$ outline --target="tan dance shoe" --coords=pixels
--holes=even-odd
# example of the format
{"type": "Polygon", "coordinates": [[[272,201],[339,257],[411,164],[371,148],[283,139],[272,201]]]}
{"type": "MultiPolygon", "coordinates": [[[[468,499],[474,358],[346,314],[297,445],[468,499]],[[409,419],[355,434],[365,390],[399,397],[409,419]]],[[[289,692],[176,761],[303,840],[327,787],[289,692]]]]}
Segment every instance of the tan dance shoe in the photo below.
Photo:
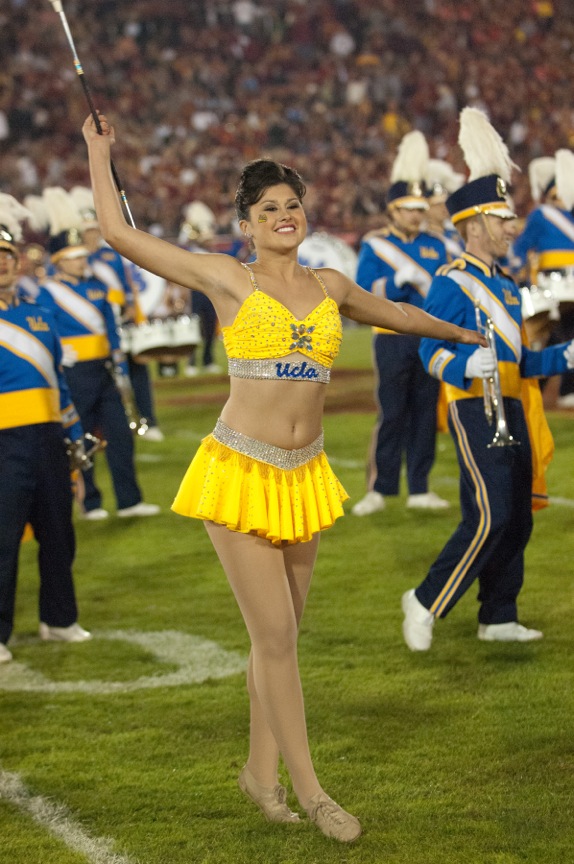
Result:
{"type": "Polygon", "coordinates": [[[298,814],[290,810],[286,802],[287,793],[285,788],[279,784],[272,788],[265,787],[257,782],[247,767],[245,765],[238,778],[238,784],[241,791],[257,805],[263,813],[266,819],[271,822],[288,823],[301,822],[298,814]]]}
{"type": "Polygon", "coordinates": [[[359,820],[343,809],[324,792],[320,792],[311,798],[305,809],[309,817],[325,835],[341,842],[353,842],[361,835],[361,826],[359,820]]]}

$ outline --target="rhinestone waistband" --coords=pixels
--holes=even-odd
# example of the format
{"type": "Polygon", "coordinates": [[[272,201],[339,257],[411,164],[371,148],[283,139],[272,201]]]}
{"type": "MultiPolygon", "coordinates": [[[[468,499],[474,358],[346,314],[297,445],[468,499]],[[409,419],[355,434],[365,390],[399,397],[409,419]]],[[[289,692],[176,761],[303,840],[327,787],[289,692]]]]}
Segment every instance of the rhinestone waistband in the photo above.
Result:
{"type": "Polygon", "coordinates": [[[302,466],[320,454],[324,447],[324,436],[323,431],[314,441],[302,448],[290,450],[284,449],[252,438],[230,428],[218,418],[212,437],[217,441],[235,451],[259,461],[270,464],[283,470],[293,470],[302,466]]]}
{"type": "Polygon", "coordinates": [[[233,377],[257,379],[270,379],[294,381],[309,381],[317,383],[330,383],[330,369],[316,362],[310,363],[306,360],[299,362],[288,361],[284,362],[271,359],[240,359],[228,358],[228,374],[233,377]]]}

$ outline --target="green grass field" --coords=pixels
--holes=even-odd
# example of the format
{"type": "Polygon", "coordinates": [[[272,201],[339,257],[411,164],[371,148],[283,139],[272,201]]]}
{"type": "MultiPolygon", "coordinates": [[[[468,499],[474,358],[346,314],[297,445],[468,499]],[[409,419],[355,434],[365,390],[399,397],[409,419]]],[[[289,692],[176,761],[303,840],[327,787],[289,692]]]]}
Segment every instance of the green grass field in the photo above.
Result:
{"type": "MultiPolygon", "coordinates": [[[[458,521],[458,474],[451,438],[441,433],[430,485],[453,504],[447,513],[417,513],[403,508],[407,490],[382,513],[360,519],[349,515],[324,534],[301,634],[300,657],[312,751],[320,779],[333,797],[361,818],[365,834],[350,848],[326,839],[306,821],[296,826],[269,825],[237,789],[236,779],[247,754],[248,706],[242,671],[249,647],[242,621],[202,525],[170,513],[170,502],[200,438],[211,430],[228,390],[225,377],[158,381],[154,387],[165,443],[138,442],[138,470],[146,500],[162,504],[162,515],[149,519],[77,524],[78,551],[75,571],[81,623],[94,632],[95,640],[79,645],[42,644],[37,637],[37,574],[34,542],[22,547],[15,633],[11,645],[16,662],[0,668],[0,864],[347,864],[567,864],[574,861],[573,519],[574,483],[573,415],[550,413],[557,451],[547,479],[556,504],[535,515],[535,531],[527,551],[527,577],[520,601],[521,620],[546,632],[541,643],[507,645],[480,643],[476,637],[476,591],[471,589],[447,619],[437,623],[432,652],[412,655],[402,642],[400,596],[419,582],[458,521]]],[[[364,493],[365,456],[374,420],[369,330],[349,328],[329,393],[325,423],[326,449],[340,478],[355,501],[364,493]]],[[[106,467],[101,463],[98,471],[107,507],[115,510],[106,467]]]]}

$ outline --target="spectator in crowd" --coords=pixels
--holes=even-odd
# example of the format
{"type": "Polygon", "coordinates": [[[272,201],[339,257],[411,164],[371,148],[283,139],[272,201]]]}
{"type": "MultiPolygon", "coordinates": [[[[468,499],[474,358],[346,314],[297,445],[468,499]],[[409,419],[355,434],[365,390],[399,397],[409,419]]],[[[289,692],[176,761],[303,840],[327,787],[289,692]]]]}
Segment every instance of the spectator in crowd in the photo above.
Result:
{"type": "MultiPolygon", "coordinates": [[[[309,219],[315,230],[353,232],[356,240],[376,224],[386,193],[378,178],[387,177],[399,141],[412,127],[424,132],[432,155],[462,168],[457,143],[457,111],[467,103],[487,107],[493,121],[506,135],[512,130],[511,157],[524,170],[530,160],[574,144],[574,113],[572,107],[574,24],[568,5],[534,4],[511,0],[499,5],[489,0],[411,0],[354,0],[348,3],[291,0],[248,2],[189,3],[185,0],[147,0],[137,5],[92,2],[69,6],[68,18],[87,76],[100,104],[122,116],[125,135],[115,155],[136,221],[144,226],[161,225],[166,236],[177,237],[183,206],[198,196],[215,212],[219,234],[228,230],[234,219],[228,195],[242,163],[263,153],[277,159],[286,158],[309,179],[309,219]]],[[[82,143],[77,134],[84,101],[58,17],[44,0],[24,0],[18,6],[0,9],[0,132],[3,136],[0,187],[20,199],[48,185],[88,184],[82,143]]],[[[525,216],[530,202],[525,172],[517,177],[513,198],[519,214],[525,216]]]]}

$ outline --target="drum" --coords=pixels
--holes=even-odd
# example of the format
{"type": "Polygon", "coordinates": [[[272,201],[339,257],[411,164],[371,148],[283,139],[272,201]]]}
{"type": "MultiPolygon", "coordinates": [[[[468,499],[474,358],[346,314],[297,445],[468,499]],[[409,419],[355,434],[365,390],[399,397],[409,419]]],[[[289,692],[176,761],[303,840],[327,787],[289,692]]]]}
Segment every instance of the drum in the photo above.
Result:
{"type": "Polygon", "coordinates": [[[137,293],[138,303],[142,313],[148,318],[151,318],[162,302],[167,288],[167,283],[165,279],[143,269],[124,258],[123,260],[127,270],[128,274],[137,293]]]}
{"type": "Polygon", "coordinates": [[[536,350],[541,350],[547,346],[555,323],[560,318],[559,304],[554,295],[551,286],[545,284],[543,280],[537,284],[521,287],[521,311],[530,347],[536,350]]]}
{"type": "Polygon", "coordinates": [[[358,256],[351,246],[336,236],[323,232],[316,232],[307,236],[300,245],[298,253],[299,263],[315,268],[329,267],[338,270],[350,278],[354,280],[356,275],[358,256]]]}
{"type": "Polygon", "coordinates": [[[181,315],[169,320],[171,324],[171,348],[177,350],[181,353],[188,353],[195,346],[201,343],[200,321],[198,315],[192,314],[191,316],[187,315],[181,315]]]}
{"type": "Polygon", "coordinates": [[[132,333],[134,329],[134,325],[128,324],[124,324],[119,328],[120,346],[121,350],[126,354],[132,353],[132,333]]]}
{"type": "Polygon", "coordinates": [[[521,308],[523,320],[527,321],[537,315],[553,313],[551,317],[555,315],[558,304],[550,288],[536,285],[524,286],[520,287],[521,297],[521,308]]]}
{"type": "Polygon", "coordinates": [[[137,362],[146,362],[159,359],[169,352],[171,347],[171,323],[167,320],[156,319],[140,325],[132,325],[126,328],[129,333],[130,352],[137,362]]]}
{"type": "Polygon", "coordinates": [[[136,362],[143,363],[155,360],[166,363],[175,362],[181,357],[188,355],[193,347],[201,343],[201,335],[198,315],[182,315],[174,318],[158,319],[152,319],[149,323],[126,327],[126,344],[129,344],[129,349],[136,362]]]}
{"type": "Polygon", "coordinates": [[[558,303],[574,303],[574,267],[567,267],[559,270],[539,272],[537,278],[537,284],[542,290],[549,291],[558,303]]]}

